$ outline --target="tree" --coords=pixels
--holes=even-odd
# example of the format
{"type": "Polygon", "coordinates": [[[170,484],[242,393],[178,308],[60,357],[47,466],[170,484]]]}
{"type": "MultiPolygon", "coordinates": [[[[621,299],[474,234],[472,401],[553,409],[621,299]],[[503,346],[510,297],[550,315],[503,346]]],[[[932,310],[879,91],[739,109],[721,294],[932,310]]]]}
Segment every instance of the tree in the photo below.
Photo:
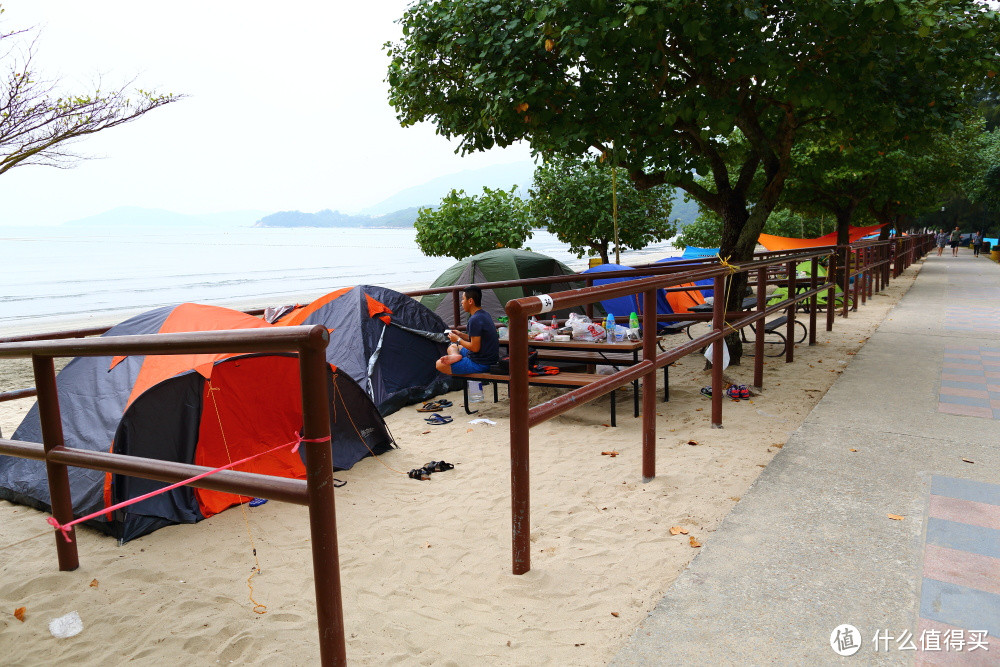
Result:
{"type": "Polygon", "coordinates": [[[430,256],[448,256],[458,259],[501,247],[521,248],[526,240],[532,236],[527,203],[515,195],[516,186],[509,191],[484,187],[482,196],[466,196],[463,190],[453,190],[442,199],[440,207],[436,209],[426,208],[420,209],[414,225],[417,231],[416,242],[424,254],[430,256]]]}
{"type": "Polygon", "coordinates": [[[15,167],[34,164],[66,168],[85,158],[70,150],[70,146],[83,137],[132,121],[154,109],[181,99],[180,95],[156,93],[139,89],[130,95],[128,89],[133,82],[103,92],[99,81],[93,91],[73,93],[59,92],[59,83],[39,78],[33,70],[34,41],[21,45],[28,35],[27,30],[0,32],[0,56],[8,61],[0,88],[0,175],[15,167]]]}
{"type": "MultiPolygon", "coordinates": [[[[816,238],[834,230],[835,223],[828,217],[813,217],[794,212],[786,208],[778,208],[769,216],[762,233],[780,236],[798,238],[816,238]]],[[[703,210],[692,224],[685,226],[673,243],[676,247],[683,248],[690,246],[705,248],[711,248],[720,246],[722,234],[722,220],[711,211],[703,210]]]]}
{"type": "MultiPolygon", "coordinates": [[[[431,120],[441,135],[459,138],[461,152],[480,151],[526,139],[538,154],[582,154],[592,147],[614,157],[640,189],[666,183],[681,188],[723,220],[721,252],[737,261],[749,259],[769,214],[777,207],[792,165],[791,150],[801,130],[822,121],[829,125],[873,127],[887,136],[915,132],[915,128],[953,128],[966,101],[962,84],[995,69],[999,15],[975,0],[874,0],[867,2],[732,0],[533,0],[418,0],[402,16],[403,39],[386,45],[392,59],[388,72],[390,99],[403,126],[431,120]],[[696,173],[711,177],[710,188],[698,182],[696,173]],[[746,142],[727,141],[737,130],[746,142]]],[[[743,274],[738,274],[729,297],[734,308],[742,293],[743,274]]]]}
{"type": "Polygon", "coordinates": [[[561,241],[569,245],[569,251],[580,257],[589,252],[599,255],[605,263],[609,262],[609,248],[615,237],[614,209],[616,199],[618,224],[618,245],[617,249],[641,249],[652,243],[670,238],[677,229],[668,219],[672,205],[672,190],[664,185],[639,192],[628,179],[624,169],[615,169],[606,161],[602,162],[592,156],[577,158],[555,156],[536,169],[530,194],[529,207],[535,226],[545,227],[561,241]]]}

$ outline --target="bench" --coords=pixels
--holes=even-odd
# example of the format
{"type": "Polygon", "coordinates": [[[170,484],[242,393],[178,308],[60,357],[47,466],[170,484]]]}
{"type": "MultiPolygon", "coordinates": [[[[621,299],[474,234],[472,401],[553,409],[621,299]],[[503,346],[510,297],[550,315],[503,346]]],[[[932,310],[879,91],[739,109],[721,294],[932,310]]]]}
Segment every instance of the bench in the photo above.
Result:
{"type": "MultiPolygon", "coordinates": [[[[787,316],[780,316],[769,321],[764,324],[764,330],[765,334],[772,334],[779,339],[776,341],[769,341],[765,339],[765,343],[770,343],[776,345],[780,343],[780,350],[775,354],[765,356],[782,356],[786,352],[787,342],[784,334],[781,330],[787,323],[787,316]]],[[[793,342],[798,343],[803,342],[808,335],[808,330],[805,324],[801,320],[796,319],[794,324],[801,328],[800,336],[793,342]]],[[[741,340],[746,343],[750,343],[754,342],[745,334],[745,328],[741,328],[740,331],[741,340]]],[[[688,338],[693,340],[694,337],[690,329],[690,325],[699,323],[697,322],[687,322],[688,327],[686,331],[688,338]]],[[[755,325],[751,323],[750,327],[751,331],[756,332],[755,325]]]]}
{"type": "MultiPolygon", "coordinates": [[[[561,373],[554,375],[528,376],[528,385],[564,388],[574,388],[586,386],[604,377],[591,373],[561,373]]],[[[500,383],[509,385],[510,375],[490,373],[474,373],[452,376],[467,380],[480,380],[485,383],[493,383],[494,403],[498,402],[498,392],[497,387],[500,383]]],[[[616,426],[616,391],[611,391],[611,426],[616,426]]],[[[468,382],[463,382],[463,397],[466,414],[475,414],[469,408],[468,382]]]]}
{"type": "MultiPolygon", "coordinates": [[[[786,324],[788,319],[787,316],[781,316],[765,323],[764,328],[765,334],[772,334],[779,338],[781,346],[780,351],[776,354],[766,356],[781,356],[785,354],[788,342],[785,337],[784,333],[780,331],[786,324]]],[[[808,330],[804,323],[800,320],[796,319],[795,324],[802,329],[801,337],[793,342],[800,343],[804,341],[808,335],[808,330]]],[[[741,329],[741,336],[744,342],[752,342],[746,336],[743,329],[741,329]]],[[[750,328],[755,331],[754,327],[751,323],[750,328]]],[[[767,341],[765,338],[765,342],[777,342],[773,341],[767,341]]]]}
{"type": "MultiPolygon", "coordinates": [[[[617,373],[619,366],[630,366],[636,364],[639,359],[629,352],[597,351],[596,353],[587,351],[565,350],[538,348],[530,348],[538,353],[538,359],[551,361],[574,362],[591,365],[607,365],[613,367],[617,373]]],[[[669,365],[663,367],[664,377],[664,395],[663,402],[669,402],[669,365]]],[[[633,384],[634,392],[634,416],[639,417],[639,381],[635,380],[633,384]]]]}

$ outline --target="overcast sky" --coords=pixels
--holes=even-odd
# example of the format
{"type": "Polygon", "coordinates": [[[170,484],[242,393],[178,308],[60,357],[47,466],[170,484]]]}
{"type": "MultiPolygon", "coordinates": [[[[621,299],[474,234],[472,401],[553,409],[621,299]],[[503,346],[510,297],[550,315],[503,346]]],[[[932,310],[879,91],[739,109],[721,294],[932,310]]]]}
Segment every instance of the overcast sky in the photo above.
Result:
{"type": "Polygon", "coordinates": [[[408,0],[358,2],[189,0],[161,3],[115,0],[87,3],[76,0],[0,0],[2,30],[37,26],[36,77],[62,80],[65,91],[83,93],[100,75],[106,87],[134,78],[141,88],[188,95],[131,123],[82,140],[75,149],[96,158],[67,171],[38,166],[18,167],[0,177],[0,224],[52,224],[93,215],[120,206],[141,206],[194,214],[253,209],[265,211],[338,209],[349,213],[370,206],[402,189],[450,173],[529,158],[526,145],[462,158],[454,153],[455,145],[435,135],[431,125],[401,129],[387,100],[383,43],[399,37],[398,19],[408,0]]]}

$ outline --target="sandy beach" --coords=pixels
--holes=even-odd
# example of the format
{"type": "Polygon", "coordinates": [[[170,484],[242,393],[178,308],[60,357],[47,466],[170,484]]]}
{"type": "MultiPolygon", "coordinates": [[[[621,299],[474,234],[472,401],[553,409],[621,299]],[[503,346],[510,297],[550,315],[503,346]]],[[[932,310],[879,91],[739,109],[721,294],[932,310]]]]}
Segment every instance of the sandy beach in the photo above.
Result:
{"type": "MultiPolygon", "coordinates": [[[[724,429],[709,428],[710,400],[698,391],[711,380],[700,356],[689,356],[670,369],[671,401],[657,404],[657,478],[642,484],[640,472],[641,422],[631,416],[632,394],[619,391],[618,428],[610,428],[607,397],[531,430],[532,570],[523,576],[511,575],[508,407],[503,387],[500,402],[493,405],[491,389],[477,416],[464,415],[461,392],[450,394],[452,424],[429,427],[411,406],[386,419],[400,448],[336,474],[347,483],[336,495],[348,658],[354,664],[605,664],[656,603],[717,527],[910,286],[922,264],[917,263],[847,319],[836,318],[833,332],[819,331],[817,346],[797,345],[795,364],[767,357],[764,388],[751,401],[724,401],[724,429]],[[442,458],[457,467],[422,482],[407,478],[407,471],[442,458]],[[671,535],[672,526],[684,527],[688,534],[671,535]],[[468,423],[481,416],[496,425],[468,423]]],[[[271,501],[257,508],[234,508],[199,523],[165,528],[125,545],[87,529],[77,530],[81,567],[75,572],[58,572],[52,534],[40,512],[0,501],[0,649],[5,665],[156,663],[309,665],[319,661],[307,509],[271,501]],[[51,637],[48,621],[74,611],[83,619],[84,631],[68,640],[51,637]],[[253,599],[267,606],[267,614],[255,614],[247,585],[255,545],[262,572],[253,579],[253,599]],[[23,623],[12,613],[25,606],[23,623]]],[[[29,361],[0,361],[0,392],[33,385],[29,361]]],[[[8,438],[33,402],[29,399],[0,403],[0,431],[8,438]]],[[[752,357],[726,370],[727,379],[742,384],[752,381],[752,357]]],[[[560,391],[532,389],[533,404],[560,391]]],[[[665,340],[665,345],[680,344],[686,336],[665,340]]]]}

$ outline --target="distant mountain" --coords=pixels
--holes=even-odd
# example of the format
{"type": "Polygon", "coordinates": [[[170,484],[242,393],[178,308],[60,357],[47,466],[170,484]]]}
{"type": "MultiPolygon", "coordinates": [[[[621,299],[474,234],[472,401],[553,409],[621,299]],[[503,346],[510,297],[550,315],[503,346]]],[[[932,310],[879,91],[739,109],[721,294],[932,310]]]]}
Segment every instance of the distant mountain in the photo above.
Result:
{"type": "Polygon", "coordinates": [[[517,186],[521,191],[521,195],[526,197],[528,188],[531,184],[535,166],[530,160],[511,163],[464,171],[436,178],[423,184],[405,189],[373,206],[362,210],[361,213],[371,215],[382,215],[402,209],[437,206],[442,198],[453,189],[464,190],[467,195],[481,195],[483,187],[508,190],[513,186],[517,186]]]}
{"type": "Polygon", "coordinates": [[[417,217],[418,209],[414,207],[395,211],[385,215],[378,216],[345,214],[338,211],[325,210],[315,213],[307,213],[299,211],[284,211],[265,216],[256,222],[253,226],[270,228],[281,227],[350,227],[385,228],[390,227],[399,228],[412,227],[417,217]]]}
{"type": "Polygon", "coordinates": [[[69,226],[154,226],[177,227],[250,227],[266,213],[259,211],[238,211],[209,214],[190,215],[159,209],[136,207],[119,207],[109,211],[64,223],[69,226]]]}

